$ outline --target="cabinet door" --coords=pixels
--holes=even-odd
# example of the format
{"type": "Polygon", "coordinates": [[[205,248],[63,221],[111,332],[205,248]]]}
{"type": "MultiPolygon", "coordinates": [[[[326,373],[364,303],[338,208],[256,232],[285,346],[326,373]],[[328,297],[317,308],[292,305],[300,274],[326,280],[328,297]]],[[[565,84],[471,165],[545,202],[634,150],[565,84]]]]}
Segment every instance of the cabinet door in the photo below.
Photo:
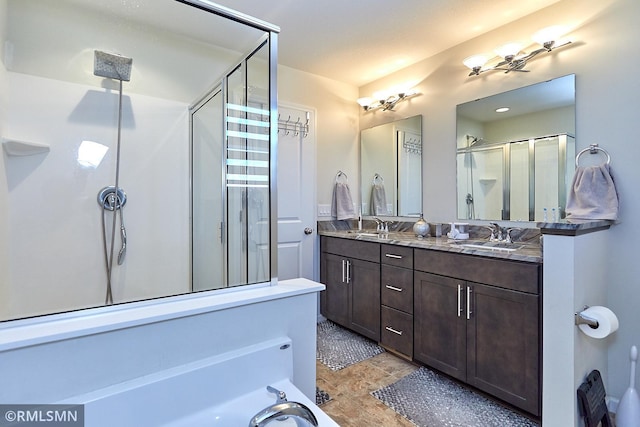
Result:
{"type": "Polygon", "coordinates": [[[459,379],[464,380],[466,375],[466,326],[465,283],[459,280],[427,273],[416,272],[414,278],[414,358],[430,366],[459,379]]]}
{"type": "Polygon", "coordinates": [[[472,290],[472,313],[467,325],[468,337],[467,382],[474,386],[535,415],[540,415],[539,392],[539,338],[538,334],[539,322],[539,297],[535,295],[478,284],[468,283],[472,290]]]}
{"type": "Polygon", "coordinates": [[[351,329],[376,341],[380,341],[380,264],[366,261],[351,259],[350,271],[351,303],[351,329]]]}
{"type": "Polygon", "coordinates": [[[350,327],[349,304],[350,288],[346,278],[347,271],[346,266],[347,261],[345,258],[332,254],[322,253],[321,283],[325,284],[326,288],[321,294],[321,314],[327,318],[345,327],[350,327]]]}

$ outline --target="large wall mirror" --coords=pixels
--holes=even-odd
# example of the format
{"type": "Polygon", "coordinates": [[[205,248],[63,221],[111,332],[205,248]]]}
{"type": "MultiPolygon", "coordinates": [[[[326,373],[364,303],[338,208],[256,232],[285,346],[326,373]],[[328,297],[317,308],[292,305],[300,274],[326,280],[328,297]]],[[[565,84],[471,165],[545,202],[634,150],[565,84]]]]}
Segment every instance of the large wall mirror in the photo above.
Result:
{"type": "Polygon", "coordinates": [[[460,219],[527,221],[549,221],[564,218],[567,190],[574,172],[575,144],[575,75],[570,75],[462,104],[457,106],[457,214],[460,219]]]}
{"type": "Polygon", "coordinates": [[[361,200],[362,214],[366,216],[420,216],[422,208],[422,116],[418,115],[404,119],[366,129],[361,132],[361,200]]]}

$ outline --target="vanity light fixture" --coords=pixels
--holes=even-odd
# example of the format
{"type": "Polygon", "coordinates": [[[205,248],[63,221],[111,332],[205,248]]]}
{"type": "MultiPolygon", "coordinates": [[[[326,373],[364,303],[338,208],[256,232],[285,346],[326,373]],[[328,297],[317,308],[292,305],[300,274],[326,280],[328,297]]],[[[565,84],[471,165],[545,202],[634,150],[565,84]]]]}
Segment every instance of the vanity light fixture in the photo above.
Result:
{"type": "Polygon", "coordinates": [[[357,100],[358,104],[363,107],[364,111],[371,111],[379,108],[383,111],[393,110],[394,107],[400,102],[420,94],[412,88],[411,90],[404,91],[389,95],[382,92],[373,95],[373,97],[364,97],[357,100]]]}
{"type": "Polygon", "coordinates": [[[485,65],[491,58],[490,56],[481,54],[477,55],[473,55],[463,60],[464,65],[471,69],[469,76],[479,75],[481,73],[494,70],[501,70],[507,73],[512,71],[527,72],[524,68],[529,60],[542,53],[547,53],[571,43],[568,39],[560,41],[559,38],[565,32],[565,28],[561,26],[552,26],[543,29],[535,33],[531,38],[542,47],[534,50],[527,54],[522,51],[522,45],[514,42],[510,42],[498,47],[495,51],[501,59],[495,66],[485,67],[485,65]]]}

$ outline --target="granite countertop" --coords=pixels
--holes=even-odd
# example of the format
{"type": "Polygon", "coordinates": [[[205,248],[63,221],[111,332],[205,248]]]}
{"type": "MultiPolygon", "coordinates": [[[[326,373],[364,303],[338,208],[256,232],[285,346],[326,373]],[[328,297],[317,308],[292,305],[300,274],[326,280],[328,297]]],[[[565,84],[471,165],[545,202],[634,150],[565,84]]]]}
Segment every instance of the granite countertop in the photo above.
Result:
{"type": "Polygon", "coordinates": [[[509,251],[485,248],[474,248],[462,245],[475,244],[485,244],[489,241],[486,239],[452,240],[446,237],[431,237],[419,238],[412,232],[390,232],[386,234],[379,234],[371,230],[319,230],[318,234],[322,236],[334,237],[417,248],[428,249],[472,255],[536,263],[542,263],[542,249],[538,239],[531,240],[526,242],[515,242],[513,246],[520,246],[517,250],[509,251]]]}

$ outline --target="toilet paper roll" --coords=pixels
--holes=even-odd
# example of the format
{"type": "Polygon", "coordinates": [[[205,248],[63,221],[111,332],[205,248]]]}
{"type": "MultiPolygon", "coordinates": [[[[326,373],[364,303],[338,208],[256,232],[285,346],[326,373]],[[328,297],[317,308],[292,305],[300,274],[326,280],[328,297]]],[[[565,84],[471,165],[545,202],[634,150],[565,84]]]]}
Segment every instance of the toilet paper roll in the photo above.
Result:
{"type": "Polygon", "coordinates": [[[602,339],[614,333],[619,328],[619,322],[617,317],[609,308],[601,306],[592,306],[582,311],[581,313],[590,318],[597,320],[599,325],[596,329],[586,324],[580,324],[579,329],[587,336],[597,339],[602,339]]]}

